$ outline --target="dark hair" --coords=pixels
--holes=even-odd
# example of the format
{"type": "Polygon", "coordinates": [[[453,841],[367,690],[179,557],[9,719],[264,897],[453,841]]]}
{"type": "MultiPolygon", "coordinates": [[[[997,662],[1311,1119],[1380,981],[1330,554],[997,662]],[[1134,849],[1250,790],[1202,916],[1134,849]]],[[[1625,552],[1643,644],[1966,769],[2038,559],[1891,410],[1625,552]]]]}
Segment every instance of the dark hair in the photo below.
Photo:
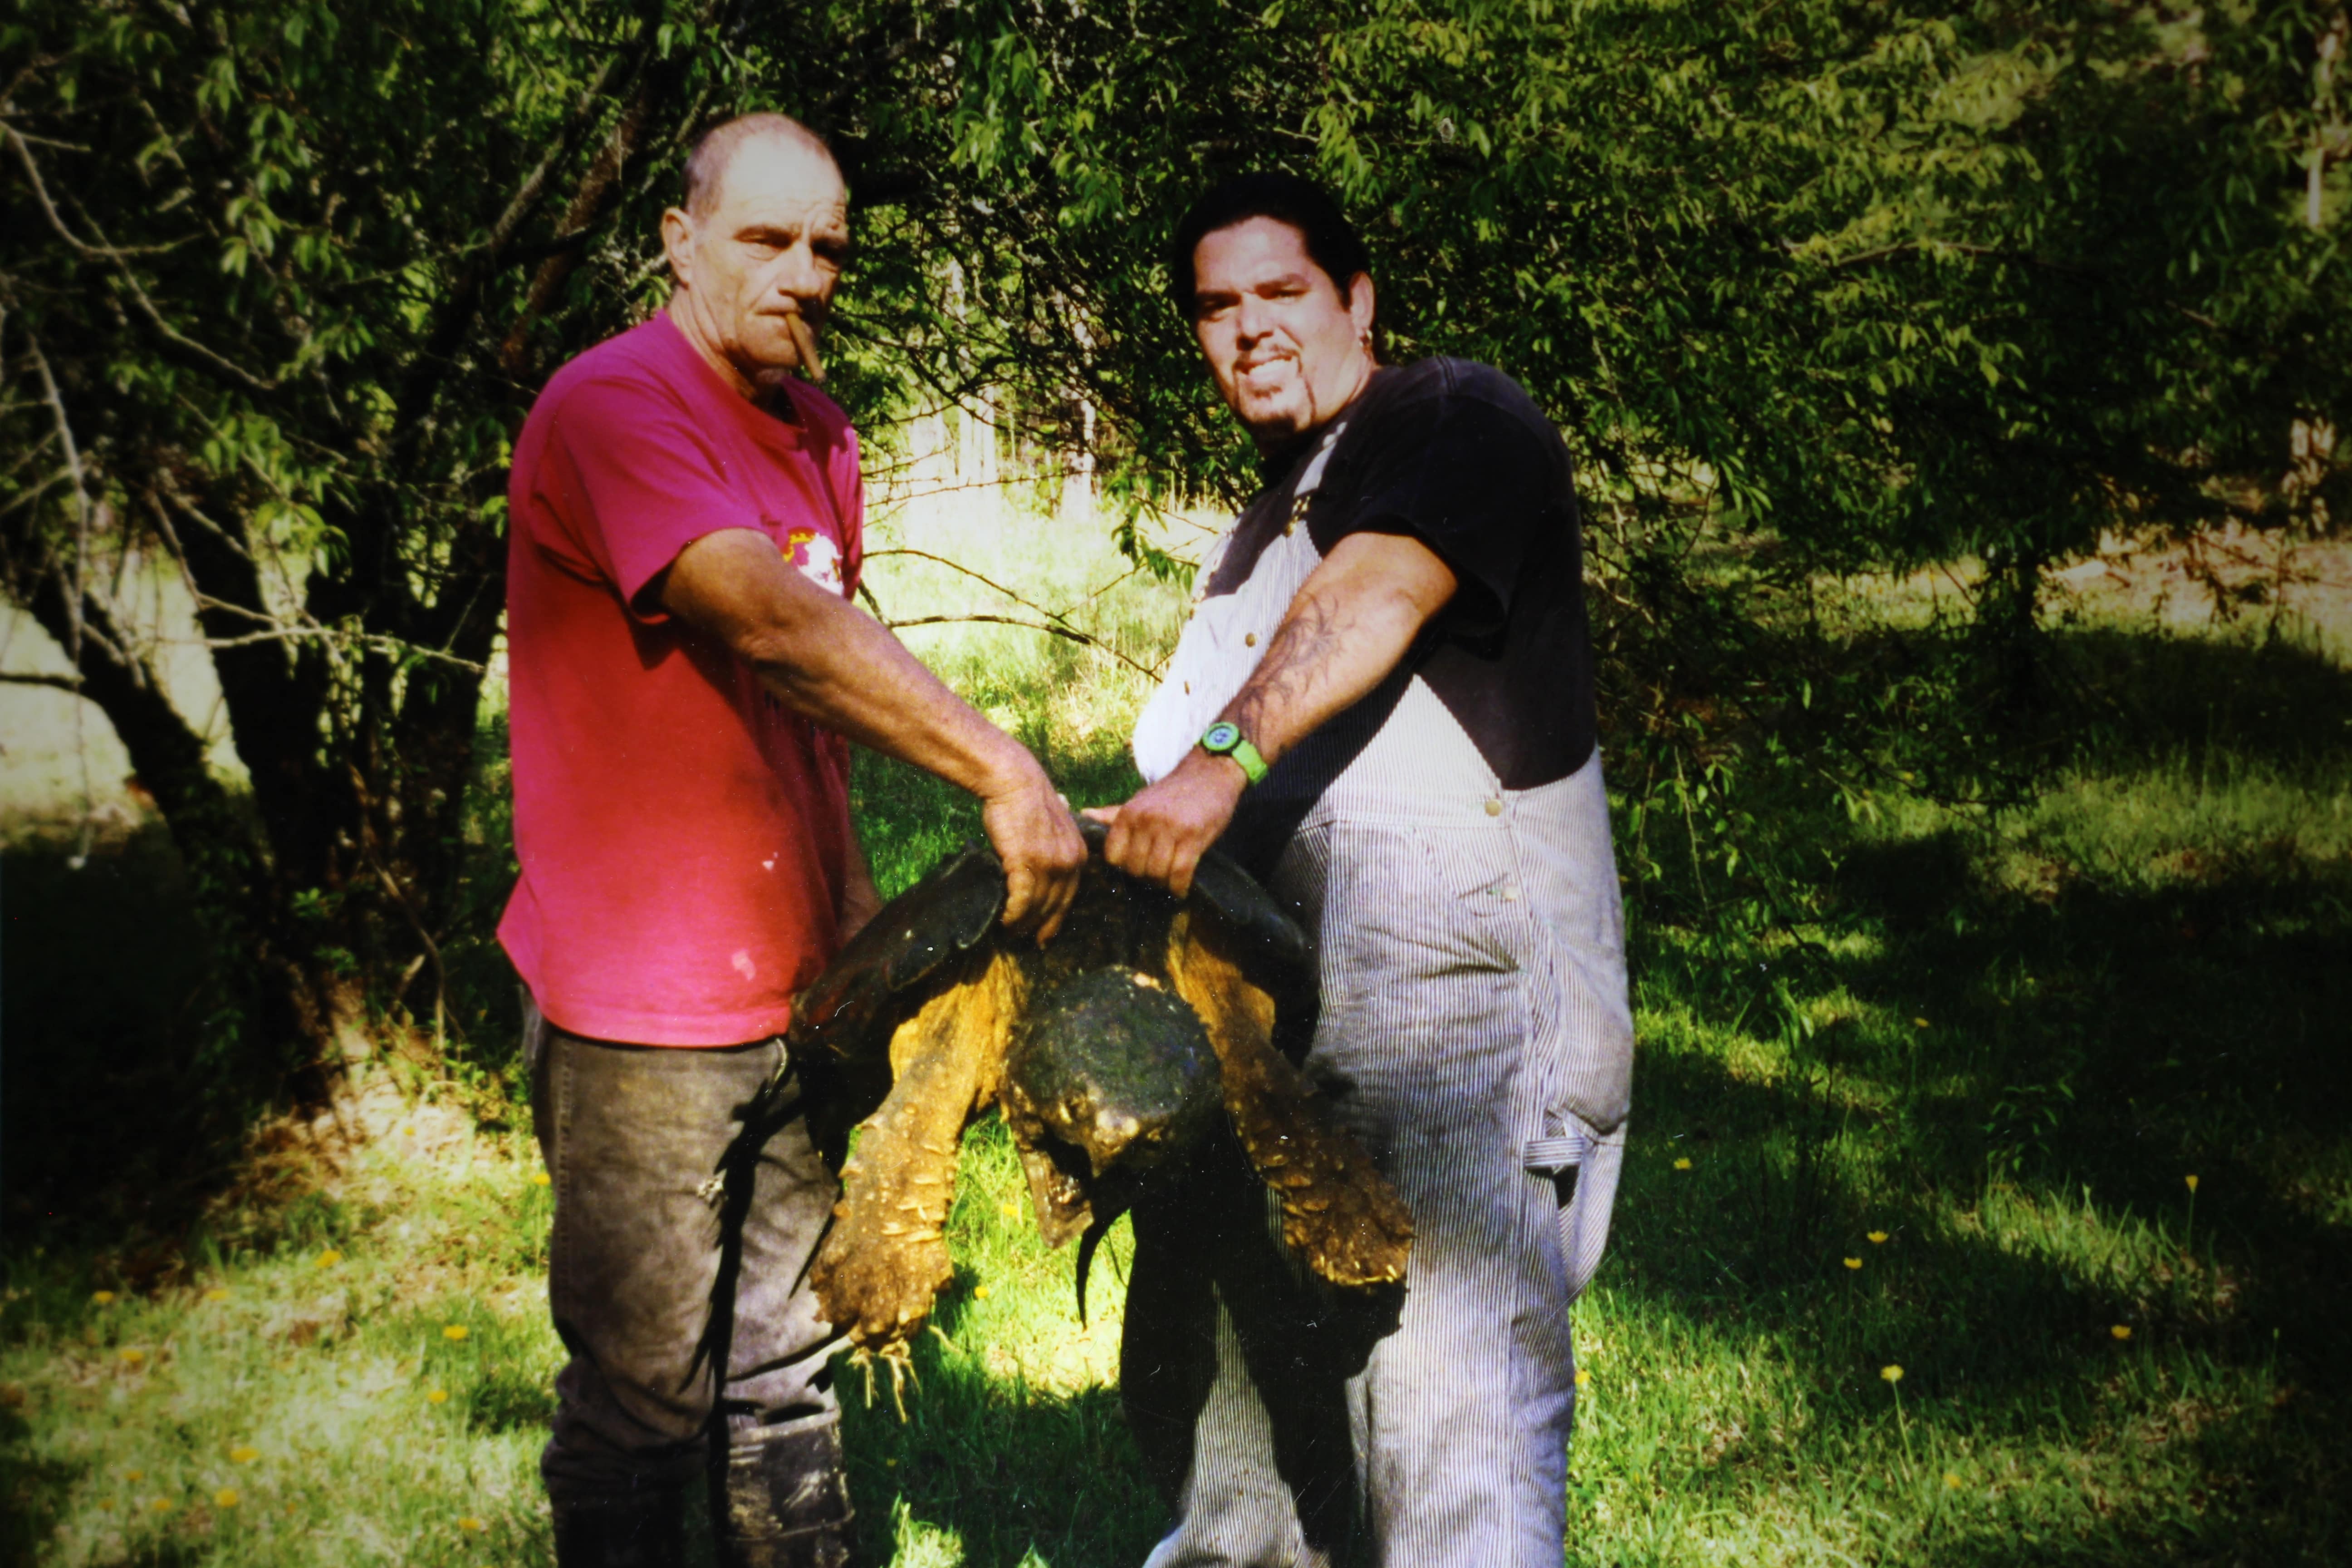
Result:
{"type": "Polygon", "coordinates": [[[1345,299],[1353,276],[1370,271],[1368,253],[1359,233],[1330,195],[1313,181],[1278,171],[1263,171],[1230,177],[1197,199],[1176,227],[1170,254],[1170,294],[1179,311],[1190,321],[1194,309],[1196,288],[1194,258],[1198,245],[1206,236],[1254,218],[1265,217],[1288,225],[1300,232],[1308,258],[1328,276],[1345,299]]]}

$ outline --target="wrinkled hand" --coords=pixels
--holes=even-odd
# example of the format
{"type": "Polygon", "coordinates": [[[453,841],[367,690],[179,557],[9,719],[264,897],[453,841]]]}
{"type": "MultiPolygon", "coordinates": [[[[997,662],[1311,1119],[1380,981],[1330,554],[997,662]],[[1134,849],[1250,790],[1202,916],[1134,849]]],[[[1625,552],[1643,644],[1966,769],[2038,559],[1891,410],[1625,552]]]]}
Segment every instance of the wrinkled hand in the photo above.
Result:
{"type": "Polygon", "coordinates": [[[1075,898],[1087,857],[1086,846],[1068,806],[1033,758],[1024,772],[1003,788],[982,795],[982,826],[1005,870],[1007,894],[1002,918],[1008,928],[1034,928],[1041,944],[1055,936],[1075,898]]]}
{"type": "Polygon", "coordinates": [[[1104,853],[1111,865],[1132,875],[1160,883],[1180,899],[1186,896],[1201,856],[1217,841],[1232,819],[1247,782],[1238,763],[1195,750],[1174,770],[1119,807],[1087,814],[1111,825],[1104,853]]]}

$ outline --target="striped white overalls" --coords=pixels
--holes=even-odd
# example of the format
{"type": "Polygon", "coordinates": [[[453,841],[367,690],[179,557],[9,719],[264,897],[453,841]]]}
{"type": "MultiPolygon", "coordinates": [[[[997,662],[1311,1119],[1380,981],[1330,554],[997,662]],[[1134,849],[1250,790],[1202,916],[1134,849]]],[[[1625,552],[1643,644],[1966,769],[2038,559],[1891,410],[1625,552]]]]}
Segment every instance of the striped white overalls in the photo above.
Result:
{"type": "MultiPolygon", "coordinates": [[[[1333,1325],[1333,1299],[1281,1258],[1277,1225],[1260,1215],[1225,1234],[1200,1203],[1156,1219],[1141,1210],[1121,1383],[1139,1443],[1175,1504],[1177,1521],[1149,1565],[1323,1563],[1348,1555],[1399,1568],[1555,1568],[1562,1559],[1565,1453],[1575,1402],[1570,1309],[1603,1252],[1622,1152],[1633,1047],[1618,889],[1599,760],[1537,789],[1507,790],[1441,700],[1416,676],[1399,677],[1283,759],[1244,802],[1254,822],[1288,828],[1270,883],[1318,945],[1322,1008],[1306,1069],[1412,1207],[1417,1231],[1401,1315],[1384,1338],[1333,1325]]],[[[1147,780],[1171,770],[1245,680],[1320,553],[1294,522],[1235,593],[1199,601],[1162,687],[1137,725],[1135,756],[1147,780]]],[[[1311,493],[1344,423],[1328,436],[1297,491],[1311,493]]],[[[1209,581],[1230,532],[1198,577],[1209,581]]]]}

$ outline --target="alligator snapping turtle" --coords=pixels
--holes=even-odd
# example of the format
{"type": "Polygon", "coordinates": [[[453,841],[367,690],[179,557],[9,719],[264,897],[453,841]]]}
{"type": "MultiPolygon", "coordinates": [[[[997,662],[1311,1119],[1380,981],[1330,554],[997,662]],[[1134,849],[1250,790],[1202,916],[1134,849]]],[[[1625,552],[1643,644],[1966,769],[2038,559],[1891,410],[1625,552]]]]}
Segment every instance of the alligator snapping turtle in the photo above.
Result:
{"type": "Polygon", "coordinates": [[[998,924],[1004,887],[1000,862],[983,845],[968,845],[884,907],[799,999],[787,1039],[819,1149],[842,1173],[844,1192],[811,1279],[829,1320],[860,1349],[899,1363],[952,1272],[944,1238],[964,1127],[992,1103],[1001,1107],[1020,1154],[1041,1235],[1055,1247],[1084,1232],[1077,1269],[1080,1310],[1093,1244],[1148,1183],[1213,1131],[1221,1110],[1251,1163],[1279,1201],[1285,1239],[1306,1267],[1337,1286],[1388,1285],[1402,1279],[1413,1228],[1409,1212],[1359,1144],[1328,1118],[1317,1095],[1274,1043],[1278,1014],[1294,1022],[1311,999],[1312,970],[1304,937],[1274,900],[1230,859],[1213,852],[1202,860],[1187,900],[1112,868],[1101,858],[1106,828],[1085,822],[1090,858],[1059,937],[1045,947],[998,924]],[[863,1123],[855,1155],[842,1163],[852,1125],[863,1123]]]}

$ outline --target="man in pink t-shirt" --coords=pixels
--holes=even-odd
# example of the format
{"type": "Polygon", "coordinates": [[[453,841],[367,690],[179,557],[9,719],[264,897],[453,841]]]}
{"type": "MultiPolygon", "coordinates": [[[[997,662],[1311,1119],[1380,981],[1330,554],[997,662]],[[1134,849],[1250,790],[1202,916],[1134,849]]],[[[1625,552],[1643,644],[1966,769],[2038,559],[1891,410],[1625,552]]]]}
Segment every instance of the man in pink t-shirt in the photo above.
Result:
{"type": "Polygon", "coordinates": [[[841,409],[815,389],[815,341],[847,247],[846,190],[824,143],[791,120],[761,114],[727,122],[706,136],[687,164],[685,201],[662,219],[674,289],[666,311],[566,364],[541,393],[517,444],[511,473],[509,620],[515,838],[521,873],[499,934],[525,984],[536,1125],[555,1187],[550,1305],[569,1354],[542,1470],[554,1508],[559,1568],[682,1562],[684,1491],[708,1463],[721,1560],[742,1568],[846,1563],[849,1511],[827,1356],[834,1339],[803,1280],[836,1193],[797,1115],[764,1148],[747,1194],[713,1182],[742,1107],[780,1066],[793,999],[878,903],[847,814],[849,741],[922,766],[973,793],[1007,872],[1006,919],[1050,937],[1075,892],[1083,841],[1035,759],[945,689],[883,627],[851,604],[863,547],[857,440],[841,409]]]}

